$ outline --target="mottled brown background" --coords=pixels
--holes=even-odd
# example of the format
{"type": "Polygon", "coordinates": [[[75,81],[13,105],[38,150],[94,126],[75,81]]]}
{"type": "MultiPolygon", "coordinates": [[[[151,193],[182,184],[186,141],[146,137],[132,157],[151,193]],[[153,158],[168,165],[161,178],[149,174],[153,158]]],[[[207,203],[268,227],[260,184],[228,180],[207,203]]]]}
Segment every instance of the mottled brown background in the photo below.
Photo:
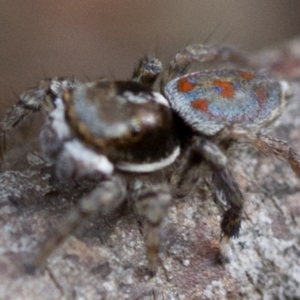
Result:
{"type": "Polygon", "coordinates": [[[298,34],[300,22],[300,2],[296,0],[254,0],[248,1],[228,0],[224,1],[208,0],[184,0],[133,0],[135,1],[89,0],[82,1],[0,0],[0,104],[2,112],[14,98],[10,88],[19,93],[42,77],[44,72],[49,76],[72,74],[81,78],[103,76],[122,78],[129,78],[133,65],[140,56],[147,53],[154,53],[166,61],[179,49],[189,43],[202,42],[208,38],[212,42],[226,42],[235,44],[245,50],[253,50],[271,45],[298,34]]]}

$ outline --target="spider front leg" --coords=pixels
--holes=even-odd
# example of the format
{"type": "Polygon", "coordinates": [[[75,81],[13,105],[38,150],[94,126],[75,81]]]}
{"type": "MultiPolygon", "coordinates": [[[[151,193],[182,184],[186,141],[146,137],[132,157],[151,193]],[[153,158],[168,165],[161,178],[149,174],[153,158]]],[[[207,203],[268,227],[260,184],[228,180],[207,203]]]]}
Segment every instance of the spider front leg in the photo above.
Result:
{"type": "Polygon", "coordinates": [[[263,134],[259,132],[253,132],[249,130],[245,129],[233,129],[231,133],[232,137],[243,142],[249,143],[259,150],[268,155],[273,155],[280,159],[286,160],[289,164],[298,177],[300,177],[300,157],[288,143],[280,140],[275,139],[267,135],[263,134]]]}
{"type": "Polygon", "coordinates": [[[201,158],[209,163],[212,173],[213,182],[220,191],[222,191],[228,204],[230,207],[223,215],[221,223],[221,229],[222,233],[221,237],[220,246],[221,258],[222,262],[229,262],[230,258],[230,249],[229,242],[232,237],[238,237],[240,228],[244,204],[244,198],[239,186],[227,166],[227,158],[223,152],[213,143],[203,138],[195,138],[190,151],[192,156],[198,155],[199,159],[198,160],[200,164],[201,158]]]}
{"type": "Polygon", "coordinates": [[[76,230],[83,222],[84,220],[88,219],[97,213],[106,214],[112,211],[121,205],[125,198],[126,192],[126,184],[123,178],[116,176],[111,176],[102,181],[99,186],[95,189],[87,196],[81,199],[77,207],[66,214],[60,222],[52,236],[46,240],[32,264],[26,265],[26,271],[29,273],[34,273],[37,268],[41,268],[54,250],[68,238],[70,234],[76,230]]]}
{"type": "Polygon", "coordinates": [[[17,102],[5,115],[3,119],[0,124],[0,163],[1,165],[6,148],[6,136],[27,116],[32,113],[37,112],[42,110],[47,114],[53,110],[54,106],[53,100],[61,95],[65,91],[78,85],[78,81],[72,77],[66,77],[64,78],[57,78],[42,80],[38,84],[22,93],[18,98],[17,102]]]}
{"type": "Polygon", "coordinates": [[[171,204],[172,200],[169,190],[166,186],[151,186],[147,187],[142,187],[142,189],[136,192],[134,198],[136,211],[140,219],[143,224],[143,233],[146,250],[146,254],[148,262],[148,268],[151,276],[155,275],[157,269],[159,249],[160,245],[160,226],[163,220],[167,213],[168,208],[171,204]]]}
{"type": "Polygon", "coordinates": [[[161,61],[154,57],[148,56],[144,56],[140,61],[138,65],[134,70],[132,78],[133,81],[140,82],[152,88],[153,84],[162,71],[162,65],[161,61]]]}

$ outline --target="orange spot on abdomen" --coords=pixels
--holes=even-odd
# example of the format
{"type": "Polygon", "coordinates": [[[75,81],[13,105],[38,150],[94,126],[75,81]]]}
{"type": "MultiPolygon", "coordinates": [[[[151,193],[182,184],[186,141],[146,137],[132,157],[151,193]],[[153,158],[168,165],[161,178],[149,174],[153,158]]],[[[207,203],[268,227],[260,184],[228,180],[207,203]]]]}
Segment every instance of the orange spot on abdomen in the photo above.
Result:
{"type": "Polygon", "coordinates": [[[207,99],[197,99],[192,102],[192,107],[198,110],[200,110],[204,112],[205,112],[209,109],[208,108],[209,103],[207,99]]]}
{"type": "Polygon", "coordinates": [[[178,91],[181,92],[188,92],[192,90],[195,86],[196,85],[188,81],[186,77],[185,77],[178,79],[178,91]]]}
{"type": "Polygon", "coordinates": [[[220,95],[223,97],[228,98],[232,98],[234,96],[235,90],[233,87],[231,82],[219,80],[214,80],[213,83],[213,85],[220,87],[222,90],[220,91],[220,95]]]}
{"type": "Polygon", "coordinates": [[[250,80],[254,78],[254,75],[251,73],[244,71],[239,71],[239,74],[242,78],[250,80]]]}

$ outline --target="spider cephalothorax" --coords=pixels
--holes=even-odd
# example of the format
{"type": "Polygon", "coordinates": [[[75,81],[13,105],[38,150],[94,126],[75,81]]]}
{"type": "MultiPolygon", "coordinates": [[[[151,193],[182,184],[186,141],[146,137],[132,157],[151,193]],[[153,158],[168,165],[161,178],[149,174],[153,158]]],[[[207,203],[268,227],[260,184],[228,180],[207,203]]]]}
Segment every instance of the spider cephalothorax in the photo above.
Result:
{"type": "Polygon", "coordinates": [[[45,157],[54,164],[59,178],[78,178],[96,174],[103,175],[97,187],[81,200],[76,208],[65,216],[55,232],[45,243],[34,261],[32,267],[40,267],[56,247],[87,218],[96,213],[106,213],[118,207],[125,199],[131,198],[136,213],[145,225],[143,229],[149,268],[153,274],[156,270],[160,240],[159,227],[174,197],[187,195],[202,174],[200,170],[203,163],[208,166],[217,190],[221,191],[229,207],[225,212],[221,224],[221,236],[220,251],[223,262],[230,258],[229,239],[239,234],[244,202],[243,194],[227,166],[226,149],[235,141],[251,144],[262,151],[287,160],[295,172],[300,176],[300,158],[287,144],[264,135],[263,130],[275,121],[280,114],[289,93],[289,85],[284,81],[278,81],[256,71],[252,68],[242,54],[229,47],[196,45],[187,47],[177,54],[164,71],[158,58],[144,57],[135,70],[131,81],[112,81],[104,80],[82,83],[72,78],[57,78],[45,80],[22,94],[16,104],[6,115],[0,126],[2,140],[0,155],[3,156],[5,136],[30,112],[43,111],[47,113],[47,120],[40,134],[41,146],[45,157]],[[150,177],[159,175],[165,177],[160,185],[147,184],[150,177]]]}

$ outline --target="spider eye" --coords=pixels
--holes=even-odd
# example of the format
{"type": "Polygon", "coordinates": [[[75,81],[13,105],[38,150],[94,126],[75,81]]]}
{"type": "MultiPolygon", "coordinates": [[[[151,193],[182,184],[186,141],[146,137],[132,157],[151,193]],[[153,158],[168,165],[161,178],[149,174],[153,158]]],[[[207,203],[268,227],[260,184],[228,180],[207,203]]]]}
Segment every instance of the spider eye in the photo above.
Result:
{"type": "Polygon", "coordinates": [[[131,131],[131,135],[134,137],[138,136],[141,132],[141,127],[137,124],[132,124],[131,131]]]}

